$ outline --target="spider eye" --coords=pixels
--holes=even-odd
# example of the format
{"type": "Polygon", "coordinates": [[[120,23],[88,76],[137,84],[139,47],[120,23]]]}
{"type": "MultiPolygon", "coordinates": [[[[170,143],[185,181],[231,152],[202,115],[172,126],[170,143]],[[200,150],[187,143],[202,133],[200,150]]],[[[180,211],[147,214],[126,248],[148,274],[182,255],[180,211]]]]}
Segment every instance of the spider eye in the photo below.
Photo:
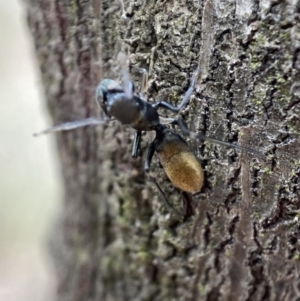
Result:
{"type": "Polygon", "coordinates": [[[96,92],[96,101],[97,101],[99,105],[103,102],[106,102],[107,98],[106,96],[107,92],[106,90],[103,86],[99,85],[96,92]]]}
{"type": "Polygon", "coordinates": [[[107,107],[106,109],[107,103],[107,87],[102,83],[105,81],[102,81],[98,86],[96,92],[96,100],[97,104],[101,107],[105,114],[107,115],[107,107]]]}

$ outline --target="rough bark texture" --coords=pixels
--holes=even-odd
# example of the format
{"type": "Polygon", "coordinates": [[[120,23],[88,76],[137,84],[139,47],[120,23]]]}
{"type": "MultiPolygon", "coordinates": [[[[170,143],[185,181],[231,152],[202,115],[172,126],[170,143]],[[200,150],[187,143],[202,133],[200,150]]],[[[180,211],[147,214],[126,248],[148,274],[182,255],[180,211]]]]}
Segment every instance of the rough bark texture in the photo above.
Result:
{"type": "MultiPolygon", "coordinates": [[[[192,73],[197,65],[201,65],[201,74],[197,81],[195,93],[183,115],[192,130],[202,131],[208,135],[255,148],[268,156],[268,162],[249,154],[241,154],[232,149],[192,141],[191,145],[201,160],[205,169],[206,181],[201,193],[192,197],[193,215],[184,220],[177,220],[163,205],[153,187],[147,183],[142,167],[142,157],[132,161],[130,154],[133,131],[114,122],[104,127],[87,128],[57,135],[58,143],[65,183],[65,199],[61,222],[53,234],[52,251],[57,268],[59,283],[58,300],[266,300],[300,300],[299,260],[300,174],[299,116],[300,110],[300,3],[296,1],[247,0],[225,1],[212,0],[142,1],[125,0],[126,20],[122,16],[121,3],[116,0],[27,0],[28,20],[34,39],[48,105],[55,124],[100,114],[94,99],[95,87],[103,77],[118,79],[116,59],[122,43],[129,45],[131,64],[148,69],[150,74],[149,101],[164,99],[176,104],[180,101],[189,84],[192,73]]],[[[178,210],[184,210],[184,201],[179,191],[173,188],[155,160],[153,166],[158,180],[171,201],[178,210]]],[[[144,135],[143,148],[148,144],[144,135]]]]}

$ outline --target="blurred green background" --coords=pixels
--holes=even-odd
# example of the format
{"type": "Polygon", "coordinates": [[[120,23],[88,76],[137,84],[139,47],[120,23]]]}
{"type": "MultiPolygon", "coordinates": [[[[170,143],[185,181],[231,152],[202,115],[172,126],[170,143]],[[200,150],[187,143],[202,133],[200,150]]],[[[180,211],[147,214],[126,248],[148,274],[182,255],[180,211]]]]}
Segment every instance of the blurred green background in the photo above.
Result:
{"type": "Polygon", "coordinates": [[[46,112],[45,103],[37,65],[35,59],[32,39],[29,32],[26,21],[26,11],[21,2],[16,0],[0,0],[0,39],[1,43],[0,52],[0,164],[1,170],[0,177],[0,300],[11,301],[21,301],[53,300],[55,292],[55,277],[51,261],[47,253],[47,237],[59,208],[59,204],[62,198],[62,192],[59,168],[55,154],[54,137],[48,136],[33,138],[32,133],[47,127],[50,122],[46,112]]]}

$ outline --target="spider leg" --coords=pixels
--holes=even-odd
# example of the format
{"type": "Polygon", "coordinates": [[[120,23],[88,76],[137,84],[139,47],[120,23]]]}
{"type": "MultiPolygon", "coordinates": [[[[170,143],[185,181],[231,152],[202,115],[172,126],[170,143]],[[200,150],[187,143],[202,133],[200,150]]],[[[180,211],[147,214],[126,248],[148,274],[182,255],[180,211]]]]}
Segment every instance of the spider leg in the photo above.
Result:
{"type": "Polygon", "coordinates": [[[148,150],[146,157],[144,168],[145,171],[148,175],[149,179],[156,187],[158,191],[166,206],[167,207],[176,214],[176,216],[180,217],[181,218],[182,216],[170,203],[166,197],[163,191],[159,185],[154,177],[149,174],[151,162],[155,151],[155,147],[154,142],[152,142],[149,147],[148,150]]]}
{"type": "Polygon", "coordinates": [[[108,122],[108,119],[103,119],[94,117],[90,117],[85,119],[73,121],[74,122],[67,122],[50,128],[37,133],[32,134],[36,137],[39,136],[43,134],[47,134],[53,132],[63,131],[67,131],[82,127],[84,127],[90,125],[95,125],[104,124],[108,122]]]}
{"type": "Polygon", "coordinates": [[[183,191],[182,194],[184,198],[186,206],[184,207],[186,207],[185,214],[185,219],[187,219],[191,216],[194,215],[194,211],[192,205],[193,200],[191,195],[188,193],[183,191]]]}
{"type": "Polygon", "coordinates": [[[170,203],[166,197],[163,191],[155,179],[155,178],[149,175],[148,175],[150,180],[156,187],[159,192],[160,195],[163,200],[165,205],[172,211],[176,214],[175,215],[181,218],[182,216],[170,203]]]}
{"type": "Polygon", "coordinates": [[[162,107],[171,111],[179,114],[182,109],[186,106],[192,93],[193,92],[196,80],[197,77],[200,71],[200,67],[198,67],[194,73],[192,79],[191,78],[191,83],[183,98],[181,102],[178,106],[174,106],[168,102],[166,101],[161,101],[157,102],[152,105],[155,109],[158,109],[160,107],[162,107]]]}
{"type": "Polygon", "coordinates": [[[265,159],[265,155],[257,150],[246,147],[244,147],[240,145],[227,142],[210,137],[206,136],[201,133],[199,133],[193,132],[188,129],[187,125],[183,119],[179,118],[175,119],[172,124],[175,124],[179,126],[184,136],[188,137],[192,139],[203,141],[208,141],[212,143],[222,145],[227,147],[234,148],[250,153],[258,155],[263,158],[265,159]]]}
{"type": "Polygon", "coordinates": [[[127,64],[128,56],[124,51],[120,51],[117,57],[118,62],[119,60],[119,64],[121,67],[121,72],[120,70],[122,85],[124,92],[129,99],[130,99],[133,97],[134,91],[134,86],[130,79],[130,75],[127,69],[127,64]]]}
{"type": "Polygon", "coordinates": [[[132,150],[131,156],[133,157],[131,158],[137,158],[141,140],[141,133],[143,132],[139,131],[136,131],[135,134],[132,150]]]}

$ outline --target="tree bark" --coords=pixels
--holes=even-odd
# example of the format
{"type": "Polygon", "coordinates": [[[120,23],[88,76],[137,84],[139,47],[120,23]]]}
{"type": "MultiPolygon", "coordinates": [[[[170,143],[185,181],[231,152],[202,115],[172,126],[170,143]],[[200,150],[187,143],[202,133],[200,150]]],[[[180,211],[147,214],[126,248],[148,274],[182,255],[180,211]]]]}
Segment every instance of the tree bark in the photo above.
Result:
{"type": "MultiPolygon", "coordinates": [[[[166,209],[142,170],[143,158],[132,160],[130,154],[133,132],[114,121],[105,126],[87,128],[56,134],[65,186],[64,208],[58,225],[53,232],[51,248],[58,275],[58,300],[287,300],[300,300],[299,257],[300,161],[299,129],[300,99],[300,3],[296,1],[249,0],[241,1],[196,0],[154,1],[124,1],[125,14],[120,1],[88,0],[27,0],[28,18],[34,41],[49,110],[55,124],[101,114],[95,102],[94,95],[97,84],[105,77],[115,79],[119,76],[116,58],[124,42],[130,48],[130,64],[148,69],[150,77],[148,95],[149,101],[163,99],[178,105],[189,85],[193,71],[199,64],[201,72],[188,107],[182,113],[191,130],[203,132],[209,136],[255,148],[265,155],[267,159],[206,143],[191,141],[190,145],[200,159],[205,170],[205,184],[200,194],[192,197],[193,216],[180,220],[166,209]]],[[[151,168],[173,206],[183,213],[186,205],[180,192],[171,185],[155,159],[151,168]]],[[[143,151],[147,145],[147,138],[143,136],[143,151]]]]}

